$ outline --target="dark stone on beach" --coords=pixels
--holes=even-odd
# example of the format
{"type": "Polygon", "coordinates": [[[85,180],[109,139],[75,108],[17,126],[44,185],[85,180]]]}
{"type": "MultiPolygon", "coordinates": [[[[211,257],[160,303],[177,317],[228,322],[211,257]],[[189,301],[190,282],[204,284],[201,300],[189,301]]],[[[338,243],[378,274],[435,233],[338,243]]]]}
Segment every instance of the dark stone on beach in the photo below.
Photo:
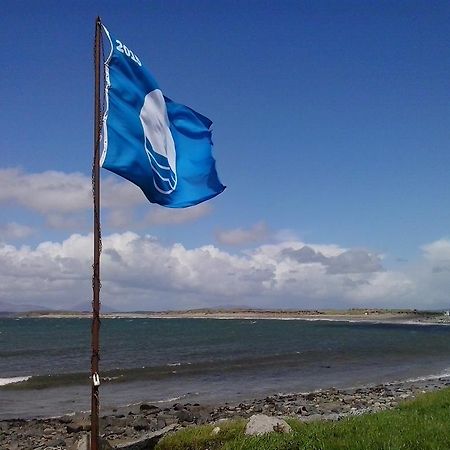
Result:
{"type": "Polygon", "coordinates": [[[161,411],[160,408],[154,405],[144,403],[140,405],[140,411],[144,411],[144,412],[152,414],[157,413],[161,411]]]}
{"type": "Polygon", "coordinates": [[[177,425],[172,425],[162,429],[145,435],[133,440],[129,440],[113,441],[113,448],[119,450],[149,450],[153,449],[161,438],[166,434],[174,429],[177,425]]]}
{"type": "Polygon", "coordinates": [[[112,427],[125,427],[130,419],[127,420],[123,415],[122,417],[118,416],[107,416],[102,422],[105,428],[112,427]]]}
{"type": "Polygon", "coordinates": [[[208,408],[200,406],[198,403],[197,406],[193,406],[190,410],[190,411],[193,415],[194,422],[197,424],[204,424],[210,422],[211,422],[212,419],[210,410],[208,408]]]}
{"type": "Polygon", "coordinates": [[[180,422],[189,422],[189,423],[194,421],[194,414],[190,411],[183,409],[181,410],[176,412],[175,417],[177,417],[180,422]]]}
{"type": "Polygon", "coordinates": [[[139,417],[135,419],[133,423],[133,427],[136,431],[149,430],[150,428],[149,422],[145,419],[143,417],[139,417]]]}
{"type": "Polygon", "coordinates": [[[77,433],[83,431],[83,426],[78,424],[71,424],[67,425],[66,429],[68,433],[77,433]]]}
{"type": "Polygon", "coordinates": [[[59,418],[58,419],[59,423],[64,424],[68,424],[72,422],[72,418],[67,416],[63,416],[59,418]]]}
{"type": "Polygon", "coordinates": [[[91,427],[90,416],[88,416],[83,414],[79,414],[75,416],[74,416],[72,420],[72,423],[67,424],[66,429],[68,433],[77,433],[83,431],[90,431],[91,427]]]}
{"type": "Polygon", "coordinates": [[[168,414],[159,414],[156,419],[157,421],[157,428],[160,429],[164,428],[171,425],[178,423],[178,418],[172,415],[168,414]]]}
{"type": "Polygon", "coordinates": [[[63,447],[67,444],[66,443],[64,439],[60,437],[57,437],[47,442],[46,445],[48,447],[63,447]]]}
{"type": "Polygon", "coordinates": [[[167,424],[165,419],[161,417],[157,417],[157,428],[160,429],[164,428],[167,424]]]}

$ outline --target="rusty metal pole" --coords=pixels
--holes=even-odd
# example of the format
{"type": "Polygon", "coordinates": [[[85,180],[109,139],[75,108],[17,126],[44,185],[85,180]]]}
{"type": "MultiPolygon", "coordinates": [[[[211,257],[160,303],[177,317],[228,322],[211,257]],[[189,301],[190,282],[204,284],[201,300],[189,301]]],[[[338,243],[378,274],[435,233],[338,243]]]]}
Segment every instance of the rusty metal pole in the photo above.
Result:
{"type": "Polygon", "coordinates": [[[96,20],[95,33],[94,62],[95,68],[94,103],[94,150],[92,174],[92,183],[94,215],[94,249],[93,272],[92,284],[93,288],[93,298],[92,305],[93,309],[92,324],[92,345],[91,368],[91,382],[92,386],[91,395],[91,450],[99,450],[99,351],[100,309],[100,263],[101,243],[100,220],[100,124],[101,118],[100,93],[101,49],[101,21],[98,16],[96,20]]]}

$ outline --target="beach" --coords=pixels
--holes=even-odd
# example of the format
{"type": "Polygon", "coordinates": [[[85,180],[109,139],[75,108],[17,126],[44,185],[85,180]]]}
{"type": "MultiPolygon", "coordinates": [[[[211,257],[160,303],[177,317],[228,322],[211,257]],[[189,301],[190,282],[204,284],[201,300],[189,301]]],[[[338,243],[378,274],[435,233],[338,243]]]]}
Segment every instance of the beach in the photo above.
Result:
{"type": "MultiPolygon", "coordinates": [[[[450,385],[450,376],[431,379],[412,380],[348,389],[331,388],[307,393],[279,393],[269,396],[236,403],[209,404],[177,402],[165,405],[144,403],[115,408],[107,413],[101,414],[100,430],[102,438],[108,441],[112,447],[134,442],[145,442],[155,431],[170,432],[198,424],[217,423],[224,419],[246,418],[259,413],[282,417],[294,417],[302,421],[323,420],[339,420],[346,416],[372,413],[395,407],[400,403],[414,398],[422,393],[441,389],[450,385]]],[[[49,419],[12,420],[0,421],[1,448],[12,450],[26,449],[43,450],[71,449],[90,429],[89,413],[78,413],[49,419]]]]}

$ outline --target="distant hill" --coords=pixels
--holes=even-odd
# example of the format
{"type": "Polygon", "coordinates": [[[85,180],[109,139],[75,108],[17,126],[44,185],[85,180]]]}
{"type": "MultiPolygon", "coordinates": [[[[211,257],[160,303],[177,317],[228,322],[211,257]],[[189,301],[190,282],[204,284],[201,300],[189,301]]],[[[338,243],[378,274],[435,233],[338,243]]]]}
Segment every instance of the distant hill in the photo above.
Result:
{"type": "MultiPolygon", "coordinates": [[[[0,314],[5,315],[5,313],[14,313],[37,312],[56,312],[62,310],[69,312],[71,311],[76,312],[92,312],[92,307],[90,302],[82,302],[75,305],[69,308],[59,308],[57,309],[35,304],[21,303],[15,303],[0,301],[0,314]]],[[[101,304],[101,311],[104,313],[113,313],[117,311],[107,305],[101,304]]]]}
{"type": "Polygon", "coordinates": [[[42,305],[31,304],[21,303],[13,303],[2,301],[0,301],[0,312],[12,312],[16,313],[16,312],[39,311],[52,311],[52,308],[42,306],[42,305]]]}
{"type": "MultiPolygon", "coordinates": [[[[81,302],[76,304],[69,308],[66,309],[70,311],[83,312],[91,312],[92,310],[92,304],[89,300],[85,302],[81,302]]],[[[101,311],[104,313],[113,313],[118,311],[114,309],[103,303],[101,303],[101,311]]]]}

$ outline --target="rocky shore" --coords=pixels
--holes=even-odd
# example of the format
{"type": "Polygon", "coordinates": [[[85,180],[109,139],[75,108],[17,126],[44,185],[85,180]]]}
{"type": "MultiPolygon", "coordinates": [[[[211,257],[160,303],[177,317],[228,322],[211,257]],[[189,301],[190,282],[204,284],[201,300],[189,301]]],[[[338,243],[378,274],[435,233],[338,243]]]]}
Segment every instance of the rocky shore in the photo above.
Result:
{"type": "MultiPolygon", "coordinates": [[[[337,389],[333,388],[307,393],[277,394],[263,398],[234,404],[210,405],[179,403],[164,406],[145,403],[114,409],[112,413],[101,418],[101,435],[105,442],[105,448],[119,448],[132,450],[140,448],[151,448],[150,442],[156,442],[161,434],[197,424],[214,423],[223,419],[247,418],[254,414],[262,413],[271,416],[292,416],[304,421],[321,420],[338,420],[342,417],[380,411],[395,407],[402,401],[413,398],[418,394],[450,386],[450,376],[435,379],[398,382],[350,389],[337,389]]],[[[73,415],[50,419],[10,420],[0,421],[0,450],[50,450],[83,448],[80,443],[90,430],[89,414],[77,413],[73,415]]]]}

